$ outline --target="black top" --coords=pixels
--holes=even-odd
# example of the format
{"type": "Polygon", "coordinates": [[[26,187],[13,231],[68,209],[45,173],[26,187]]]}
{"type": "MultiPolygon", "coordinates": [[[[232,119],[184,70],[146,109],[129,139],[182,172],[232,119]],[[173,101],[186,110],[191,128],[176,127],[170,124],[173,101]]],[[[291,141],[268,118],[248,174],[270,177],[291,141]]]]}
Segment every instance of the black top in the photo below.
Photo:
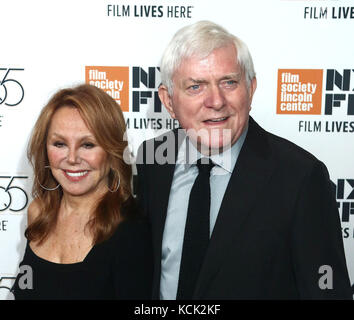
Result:
{"type": "Polygon", "coordinates": [[[30,275],[26,269],[22,267],[23,274],[19,273],[13,288],[15,299],[59,299],[63,300],[82,299],[151,299],[152,264],[151,239],[148,226],[145,222],[134,220],[121,222],[111,238],[93,247],[82,262],[67,264],[61,264],[48,261],[37,256],[31,249],[28,243],[27,244],[23,260],[19,266],[26,265],[32,267],[33,283],[33,289],[20,289],[22,283],[31,284],[24,278],[30,275]]]}

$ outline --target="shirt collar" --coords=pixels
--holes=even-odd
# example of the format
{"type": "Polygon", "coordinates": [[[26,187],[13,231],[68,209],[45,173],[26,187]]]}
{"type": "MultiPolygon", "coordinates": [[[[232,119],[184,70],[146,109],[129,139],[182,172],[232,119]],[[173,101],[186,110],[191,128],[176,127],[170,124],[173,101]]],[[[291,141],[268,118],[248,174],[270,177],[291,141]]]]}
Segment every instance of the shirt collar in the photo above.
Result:
{"type": "MultiPolygon", "coordinates": [[[[227,172],[232,173],[244,142],[248,131],[248,126],[247,126],[237,141],[233,144],[231,148],[226,149],[224,152],[217,154],[211,155],[210,158],[213,162],[213,163],[222,168],[227,172]]],[[[201,154],[189,140],[188,136],[186,136],[178,152],[177,160],[176,164],[182,164],[185,166],[185,170],[187,170],[193,165],[201,158],[206,156],[201,154]]]]}

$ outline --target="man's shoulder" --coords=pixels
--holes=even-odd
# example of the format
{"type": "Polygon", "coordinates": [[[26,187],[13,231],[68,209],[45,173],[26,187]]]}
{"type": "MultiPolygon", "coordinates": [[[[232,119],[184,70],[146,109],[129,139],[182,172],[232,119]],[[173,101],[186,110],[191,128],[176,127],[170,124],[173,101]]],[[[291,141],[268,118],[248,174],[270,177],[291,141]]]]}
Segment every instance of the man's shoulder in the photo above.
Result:
{"type": "Polygon", "coordinates": [[[272,133],[262,128],[256,123],[255,123],[261,133],[265,138],[273,156],[284,165],[294,166],[299,167],[312,166],[317,163],[321,162],[317,157],[310,152],[306,150],[300,146],[289,140],[272,133]]]}
{"type": "Polygon", "coordinates": [[[265,154],[267,155],[268,166],[271,164],[276,173],[277,176],[286,179],[292,179],[293,183],[303,181],[309,177],[315,177],[319,178],[319,181],[330,181],[330,176],[327,168],[325,164],[313,154],[296,144],[287,139],[274,134],[265,130],[255,123],[256,126],[254,131],[261,137],[257,141],[264,144],[258,147],[268,150],[265,154]]]}
{"type": "Polygon", "coordinates": [[[297,161],[308,161],[310,162],[319,161],[314,155],[300,146],[291,141],[279,136],[272,133],[268,132],[268,138],[273,149],[277,154],[283,158],[293,158],[297,161]]]}

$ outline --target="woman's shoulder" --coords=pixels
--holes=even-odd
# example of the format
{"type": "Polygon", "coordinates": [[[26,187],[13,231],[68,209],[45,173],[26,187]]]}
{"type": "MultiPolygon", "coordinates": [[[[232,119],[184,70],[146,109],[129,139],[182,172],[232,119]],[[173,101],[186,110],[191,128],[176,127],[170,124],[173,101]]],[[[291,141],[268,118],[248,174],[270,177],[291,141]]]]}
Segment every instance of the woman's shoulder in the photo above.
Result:
{"type": "Polygon", "coordinates": [[[120,223],[113,238],[114,248],[113,253],[115,262],[117,263],[117,268],[125,274],[131,273],[138,274],[139,272],[148,273],[152,265],[152,258],[153,254],[152,247],[152,239],[149,226],[146,220],[140,219],[132,219],[130,220],[126,220],[120,223]],[[141,271],[142,268],[147,270],[141,271]]]}
{"type": "Polygon", "coordinates": [[[114,233],[106,243],[107,248],[110,248],[115,254],[119,256],[122,254],[128,253],[132,251],[137,251],[144,250],[149,251],[152,245],[152,239],[151,235],[150,228],[146,220],[142,219],[138,219],[127,219],[121,222],[117,227],[114,233]]]}
{"type": "Polygon", "coordinates": [[[122,215],[123,219],[122,220],[117,227],[115,234],[122,235],[120,236],[142,237],[149,233],[149,226],[147,218],[142,214],[135,198],[131,196],[122,206],[122,215]]]}
{"type": "Polygon", "coordinates": [[[130,238],[131,240],[135,239],[136,240],[141,240],[145,239],[150,236],[150,228],[147,219],[146,219],[142,217],[136,217],[128,219],[122,221],[118,226],[115,232],[114,237],[125,238],[130,238]]]}

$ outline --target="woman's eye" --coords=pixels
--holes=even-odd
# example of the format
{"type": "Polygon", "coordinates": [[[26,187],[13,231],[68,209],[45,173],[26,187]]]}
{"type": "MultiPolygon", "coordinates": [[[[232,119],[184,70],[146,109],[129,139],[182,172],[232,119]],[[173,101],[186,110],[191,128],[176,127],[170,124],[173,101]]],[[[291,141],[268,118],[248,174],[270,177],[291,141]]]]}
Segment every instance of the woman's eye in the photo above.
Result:
{"type": "Polygon", "coordinates": [[[83,146],[84,148],[89,149],[93,148],[95,145],[93,143],[87,142],[88,143],[84,143],[83,146]]]}
{"type": "Polygon", "coordinates": [[[59,141],[57,141],[53,143],[54,146],[58,148],[60,148],[64,146],[64,143],[59,141]]]}

